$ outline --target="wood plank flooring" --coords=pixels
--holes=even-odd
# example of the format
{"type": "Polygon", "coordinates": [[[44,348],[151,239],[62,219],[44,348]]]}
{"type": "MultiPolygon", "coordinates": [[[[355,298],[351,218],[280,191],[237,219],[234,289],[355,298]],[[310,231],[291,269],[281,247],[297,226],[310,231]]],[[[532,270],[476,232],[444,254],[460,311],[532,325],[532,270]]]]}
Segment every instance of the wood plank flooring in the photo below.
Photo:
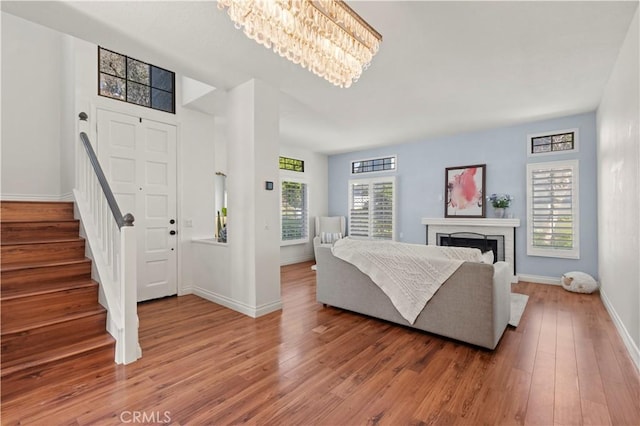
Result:
{"type": "Polygon", "coordinates": [[[525,283],[514,284],[513,291],[531,295],[519,328],[509,327],[495,351],[489,351],[333,308],[325,308],[315,302],[315,274],[306,263],[282,268],[283,310],[255,320],[194,296],[174,297],[139,305],[142,360],[127,366],[103,365],[89,358],[90,370],[75,362],[55,384],[46,381],[49,372],[42,371],[43,386],[34,392],[13,396],[2,402],[2,424],[65,424],[82,425],[130,423],[209,424],[221,425],[243,423],[263,425],[316,424],[320,425],[531,424],[640,425],[640,379],[598,295],[568,294],[559,287],[525,283]]]}

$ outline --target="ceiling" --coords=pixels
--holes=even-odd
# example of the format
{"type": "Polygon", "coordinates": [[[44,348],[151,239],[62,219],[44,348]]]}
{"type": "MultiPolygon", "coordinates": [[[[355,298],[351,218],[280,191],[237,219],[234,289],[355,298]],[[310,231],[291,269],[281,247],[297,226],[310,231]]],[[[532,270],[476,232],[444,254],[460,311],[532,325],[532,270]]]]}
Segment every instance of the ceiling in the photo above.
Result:
{"type": "Polygon", "coordinates": [[[2,1],[2,10],[77,37],[175,71],[225,91],[252,78],[258,78],[281,89],[281,135],[284,143],[297,145],[328,154],[384,145],[413,141],[595,110],[637,6],[638,1],[481,2],[349,1],[350,5],[384,36],[381,47],[371,66],[350,89],[340,89],[259,45],[234,28],[225,11],[219,11],[215,1],[140,1],[20,2],[2,1]]]}

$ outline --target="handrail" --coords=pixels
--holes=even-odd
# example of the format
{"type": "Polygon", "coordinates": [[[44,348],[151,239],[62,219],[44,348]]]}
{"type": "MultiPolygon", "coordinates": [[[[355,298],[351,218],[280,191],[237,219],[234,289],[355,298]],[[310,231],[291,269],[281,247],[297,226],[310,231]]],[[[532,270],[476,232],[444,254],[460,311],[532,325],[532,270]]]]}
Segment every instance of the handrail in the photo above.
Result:
{"type": "Polygon", "coordinates": [[[131,213],[128,213],[123,216],[113,194],[98,160],[87,135],[85,132],[81,132],[80,137],[85,148],[90,161],[96,174],[98,180],[106,198],[110,209],[118,226],[119,229],[125,226],[132,226],[135,219],[131,213]]]}
{"type": "MultiPolygon", "coordinates": [[[[142,356],[139,343],[137,307],[137,240],[133,215],[129,213],[123,216],[89,139],[81,127],[79,136],[81,143],[76,143],[76,183],[73,191],[78,214],[83,225],[84,236],[90,249],[89,257],[93,260],[92,277],[101,284],[101,301],[108,311],[106,329],[116,340],[114,361],[119,364],[133,362],[142,356]]],[[[80,122],[87,121],[88,117],[86,113],[79,113],[80,122]]]]}

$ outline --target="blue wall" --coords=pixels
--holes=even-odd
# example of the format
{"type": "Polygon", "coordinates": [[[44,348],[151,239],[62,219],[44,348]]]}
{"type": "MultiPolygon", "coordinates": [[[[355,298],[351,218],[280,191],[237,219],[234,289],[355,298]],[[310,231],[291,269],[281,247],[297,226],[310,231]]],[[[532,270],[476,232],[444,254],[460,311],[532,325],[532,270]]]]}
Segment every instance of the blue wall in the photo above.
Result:
{"type": "MultiPolygon", "coordinates": [[[[422,217],[444,217],[444,172],[446,167],[480,164],[486,164],[486,193],[508,193],[515,197],[509,211],[522,222],[516,233],[516,260],[518,273],[558,278],[564,272],[579,270],[597,277],[598,266],[597,261],[596,126],[595,112],[478,132],[444,137],[331,156],[329,158],[329,215],[348,216],[348,182],[352,177],[350,173],[350,161],[381,156],[397,155],[397,234],[403,242],[425,244],[425,228],[421,223],[422,217]],[[580,160],[579,169],[580,201],[580,259],[562,259],[531,256],[526,255],[526,163],[576,159],[580,160]],[[579,152],[561,155],[547,155],[537,158],[527,157],[527,134],[579,128],[579,152]]],[[[492,217],[492,209],[487,205],[487,217],[492,217]]],[[[382,174],[370,173],[365,177],[374,177],[382,174]]]]}

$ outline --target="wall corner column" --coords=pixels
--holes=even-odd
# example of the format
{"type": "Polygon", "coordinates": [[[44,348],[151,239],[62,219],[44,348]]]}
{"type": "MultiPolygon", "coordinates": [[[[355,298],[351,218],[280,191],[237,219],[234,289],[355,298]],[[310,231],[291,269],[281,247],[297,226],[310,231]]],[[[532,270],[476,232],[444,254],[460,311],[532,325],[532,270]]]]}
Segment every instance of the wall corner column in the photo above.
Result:
{"type": "Polygon", "coordinates": [[[229,90],[227,116],[228,142],[227,147],[228,165],[228,241],[230,252],[230,270],[231,298],[242,307],[245,314],[256,317],[281,309],[279,253],[280,233],[279,190],[265,191],[265,181],[274,181],[274,188],[278,188],[279,124],[279,95],[277,90],[261,81],[253,79],[229,90]]]}

